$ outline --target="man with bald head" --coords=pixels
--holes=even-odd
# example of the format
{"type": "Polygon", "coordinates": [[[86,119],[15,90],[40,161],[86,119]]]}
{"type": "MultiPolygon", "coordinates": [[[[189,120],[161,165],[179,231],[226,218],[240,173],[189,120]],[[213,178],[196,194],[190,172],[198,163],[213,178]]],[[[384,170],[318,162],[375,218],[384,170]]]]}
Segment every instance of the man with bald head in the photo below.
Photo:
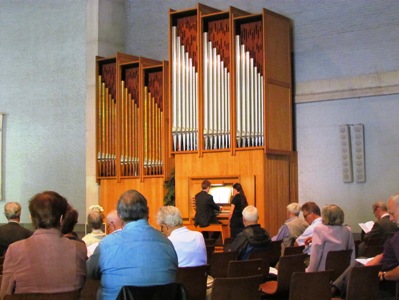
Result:
{"type": "Polygon", "coordinates": [[[117,213],[117,210],[112,210],[107,214],[106,219],[106,233],[109,234],[122,229],[123,225],[123,223],[117,213]]]}
{"type": "Polygon", "coordinates": [[[32,235],[31,231],[23,227],[19,224],[20,220],[21,210],[21,205],[17,202],[7,202],[4,207],[4,213],[9,223],[0,227],[0,256],[4,256],[4,255],[10,244],[20,240],[28,238],[32,235]]]}

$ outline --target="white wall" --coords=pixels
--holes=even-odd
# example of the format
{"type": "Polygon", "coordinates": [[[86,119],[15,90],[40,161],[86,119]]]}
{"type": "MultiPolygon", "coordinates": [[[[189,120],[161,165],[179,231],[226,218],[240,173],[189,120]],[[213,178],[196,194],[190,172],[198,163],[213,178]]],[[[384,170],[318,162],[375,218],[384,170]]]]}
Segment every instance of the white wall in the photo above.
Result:
{"type": "MultiPolygon", "coordinates": [[[[55,190],[67,198],[81,213],[85,210],[85,103],[86,85],[85,81],[86,1],[58,0],[24,1],[1,0],[0,5],[0,111],[5,113],[4,142],[4,168],[3,172],[5,201],[19,201],[22,205],[22,223],[30,223],[28,201],[35,194],[44,190],[55,190]]],[[[0,213],[0,222],[6,222],[4,215],[0,213]]],[[[4,200],[0,204],[0,211],[3,209],[4,200]]]]}

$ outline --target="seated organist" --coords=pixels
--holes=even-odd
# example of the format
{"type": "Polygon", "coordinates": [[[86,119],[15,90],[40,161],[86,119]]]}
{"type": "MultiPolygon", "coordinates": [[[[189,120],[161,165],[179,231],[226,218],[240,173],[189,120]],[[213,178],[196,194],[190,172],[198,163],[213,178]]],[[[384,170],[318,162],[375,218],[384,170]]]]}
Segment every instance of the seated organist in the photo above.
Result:
{"type": "Polygon", "coordinates": [[[245,260],[249,258],[249,254],[253,251],[257,251],[271,249],[272,245],[269,233],[258,224],[259,217],[257,208],[255,206],[249,205],[242,212],[245,229],[236,237],[229,247],[227,251],[236,251],[238,254],[238,259],[245,260]]]}
{"type": "Polygon", "coordinates": [[[206,247],[203,235],[200,232],[188,230],[183,224],[182,218],[179,209],[173,206],[165,206],[160,208],[157,214],[157,222],[160,226],[162,231],[172,243],[178,256],[178,267],[190,267],[204,265],[207,263],[207,256],[206,247]]]}
{"type": "Polygon", "coordinates": [[[6,295],[10,294],[33,293],[59,293],[73,291],[81,289],[84,284],[86,276],[86,248],[84,244],[67,238],[63,236],[60,229],[63,218],[67,210],[68,203],[66,199],[57,193],[52,191],[46,191],[36,195],[29,201],[29,209],[33,225],[36,229],[31,237],[14,243],[10,245],[6,253],[3,268],[3,275],[0,292],[1,300],[6,295]]]}

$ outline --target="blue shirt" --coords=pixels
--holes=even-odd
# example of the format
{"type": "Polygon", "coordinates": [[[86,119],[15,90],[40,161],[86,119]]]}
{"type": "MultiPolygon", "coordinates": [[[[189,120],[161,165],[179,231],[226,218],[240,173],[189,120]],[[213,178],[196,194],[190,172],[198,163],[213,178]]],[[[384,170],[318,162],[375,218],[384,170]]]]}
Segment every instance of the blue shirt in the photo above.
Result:
{"type": "Polygon", "coordinates": [[[175,279],[178,266],[178,259],[172,243],[159,231],[148,224],[147,220],[142,219],[140,220],[127,223],[122,230],[113,233],[103,238],[87,263],[88,276],[95,279],[101,279],[101,285],[98,295],[98,299],[115,300],[122,286],[129,285],[141,286],[160,285],[175,282],[175,279]]]}

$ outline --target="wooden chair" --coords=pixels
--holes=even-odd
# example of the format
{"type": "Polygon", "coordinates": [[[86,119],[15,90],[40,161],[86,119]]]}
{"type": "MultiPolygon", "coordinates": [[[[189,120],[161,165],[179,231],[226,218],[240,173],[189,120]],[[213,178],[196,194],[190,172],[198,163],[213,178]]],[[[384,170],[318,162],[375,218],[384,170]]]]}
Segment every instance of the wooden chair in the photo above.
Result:
{"type": "Polygon", "coordinates": [[[117,300],[189,300],[187,293],[183,285],[179,283],[170,283],[170,284],[150,286],[123,286],[117,297],[117,300]]]}
{"type": "Polygon", "coordinates": [[[251,252],[249,256],[249,259],[262,259],[262,269],[265,281],[266,281],[266,279],[269,275],[269,268],[271,265],[271,263],[270,263],[273,258],[273,251],[271,250],[264,250],[266,251],[261,251],[251,252]]]}
{"type": "Polygon", "coordinates": [[[231,260],[228,265],[227,276],[228,277],[245,277],[250,276],[263,275],[264,273],[262,268],[263,266],[263,260],[261,259],[253,259],[251,260],[231,260]]]}
{"type": "MultiPolygon", "coordinates": [[[[378,273],[381,267],[379,264],[375,266],[365,266],[353,267],[349,275],[346,293],[346,300],[371,300],[378,299],[379,284],[379,280],[378,273]]],[[[341,298],[332,298],[335,300],[341,298]]]]}
{"type": "Polygon", "coordinates": [[[214,244],[212,245],[206,245],[207,257],[207,263],[210,264],[212,256],[215,250],[215,246],[214,244]]]}
{"type": "Polygon", "coordinates": [[[303,251],[305,247],[304,245],[300,246],[290,246],[285,248],[284,250],[284,254],[283,254],[284,256],[289,255],[294,255],[303,253],[303,251]]]}
{"type": "Polygon", "coordinates": [[[223,277],[227,277],[227,273],[228,265],[231,260],[236,260],[237,258],[237,252],[214,252],[211,258],[210,269],[210,275],[214,277],[214,278],[223,277]]]}
{"type": "Polygon", "coordinates": [[[351,257],[352,251],[351,249],[347,250],[331,251],[327,253],[326,261],[325,270],[333,270],[332,278],[331,278],[333,281],[339,277],[349,266],[351,261],[351,257]]]}
{"type": "Polygon", "coordinates": [[[308,300],[312,299],[323,300],[331,300],[331,290],[330,279],[333,271],[329,271],[311,272],[295,272],[292,274],[289,293],[289,300],[308,300]]]}
{"type": "Polygon", "coordinates": [[[181,283],[185,288],[187,292],[188,298],[191,300],[205,300],[206,296],[207,282],[208,273],[210,265],[201,265],[203,266],[187,267],[179,267],[177,273],[176,278],[176,282],[181,283]]]}
{"type": "Polygon", "coordinates": [[[275,267],[279,260],[281,256],[281,248],[282,240],[278,240],[280,241],[272,241],[272,253],[270,261],[270,266],[275,267]]]}
{"type": "Polygon", "coordinates": [[[263,275],[259,275],[255,276],[243,277],[221,278],[215,278],[212,289],[211,296],[211,300],[253,300],[259,298],[260,294],[259,290],[259,286],[263,279],[263,275]]]}
{"type": "Polygon", "coordinates": [[[101,284],[101,280],[87,279],[81,291],[79,300],[89,300],[96,299],[97,297],[97,292],[101,284]]]}
{"type": "Polygon", "coordinates": [[[290,285],[291,279],[291,275],[295,272],[305,272],[305,267],[306,267],[304,262],[307,256],[307,254],[302,253],[302,254],[283,256],[280,258],[279,265],[277,280],[267,281],[261,285],[262,295],[262,299],[266,299],[279,297],[284,296],[288,296],[290,285]]]}
{"type": "Polygon", "coordinates": [[[234,237],[227,237],[229,238],[225,238],[223,244],[223,251],[226,252],[227,252],[229,245],[234,241],[234,237]]]}
{"type": "Polygon", "coordinates": [[[78,290],[74,291],[62,293],[41,293],[23,294],[19,294],[7,295],[3,298],[6,300],[78,300],[79,298],[80,291],[78,290]]]}

